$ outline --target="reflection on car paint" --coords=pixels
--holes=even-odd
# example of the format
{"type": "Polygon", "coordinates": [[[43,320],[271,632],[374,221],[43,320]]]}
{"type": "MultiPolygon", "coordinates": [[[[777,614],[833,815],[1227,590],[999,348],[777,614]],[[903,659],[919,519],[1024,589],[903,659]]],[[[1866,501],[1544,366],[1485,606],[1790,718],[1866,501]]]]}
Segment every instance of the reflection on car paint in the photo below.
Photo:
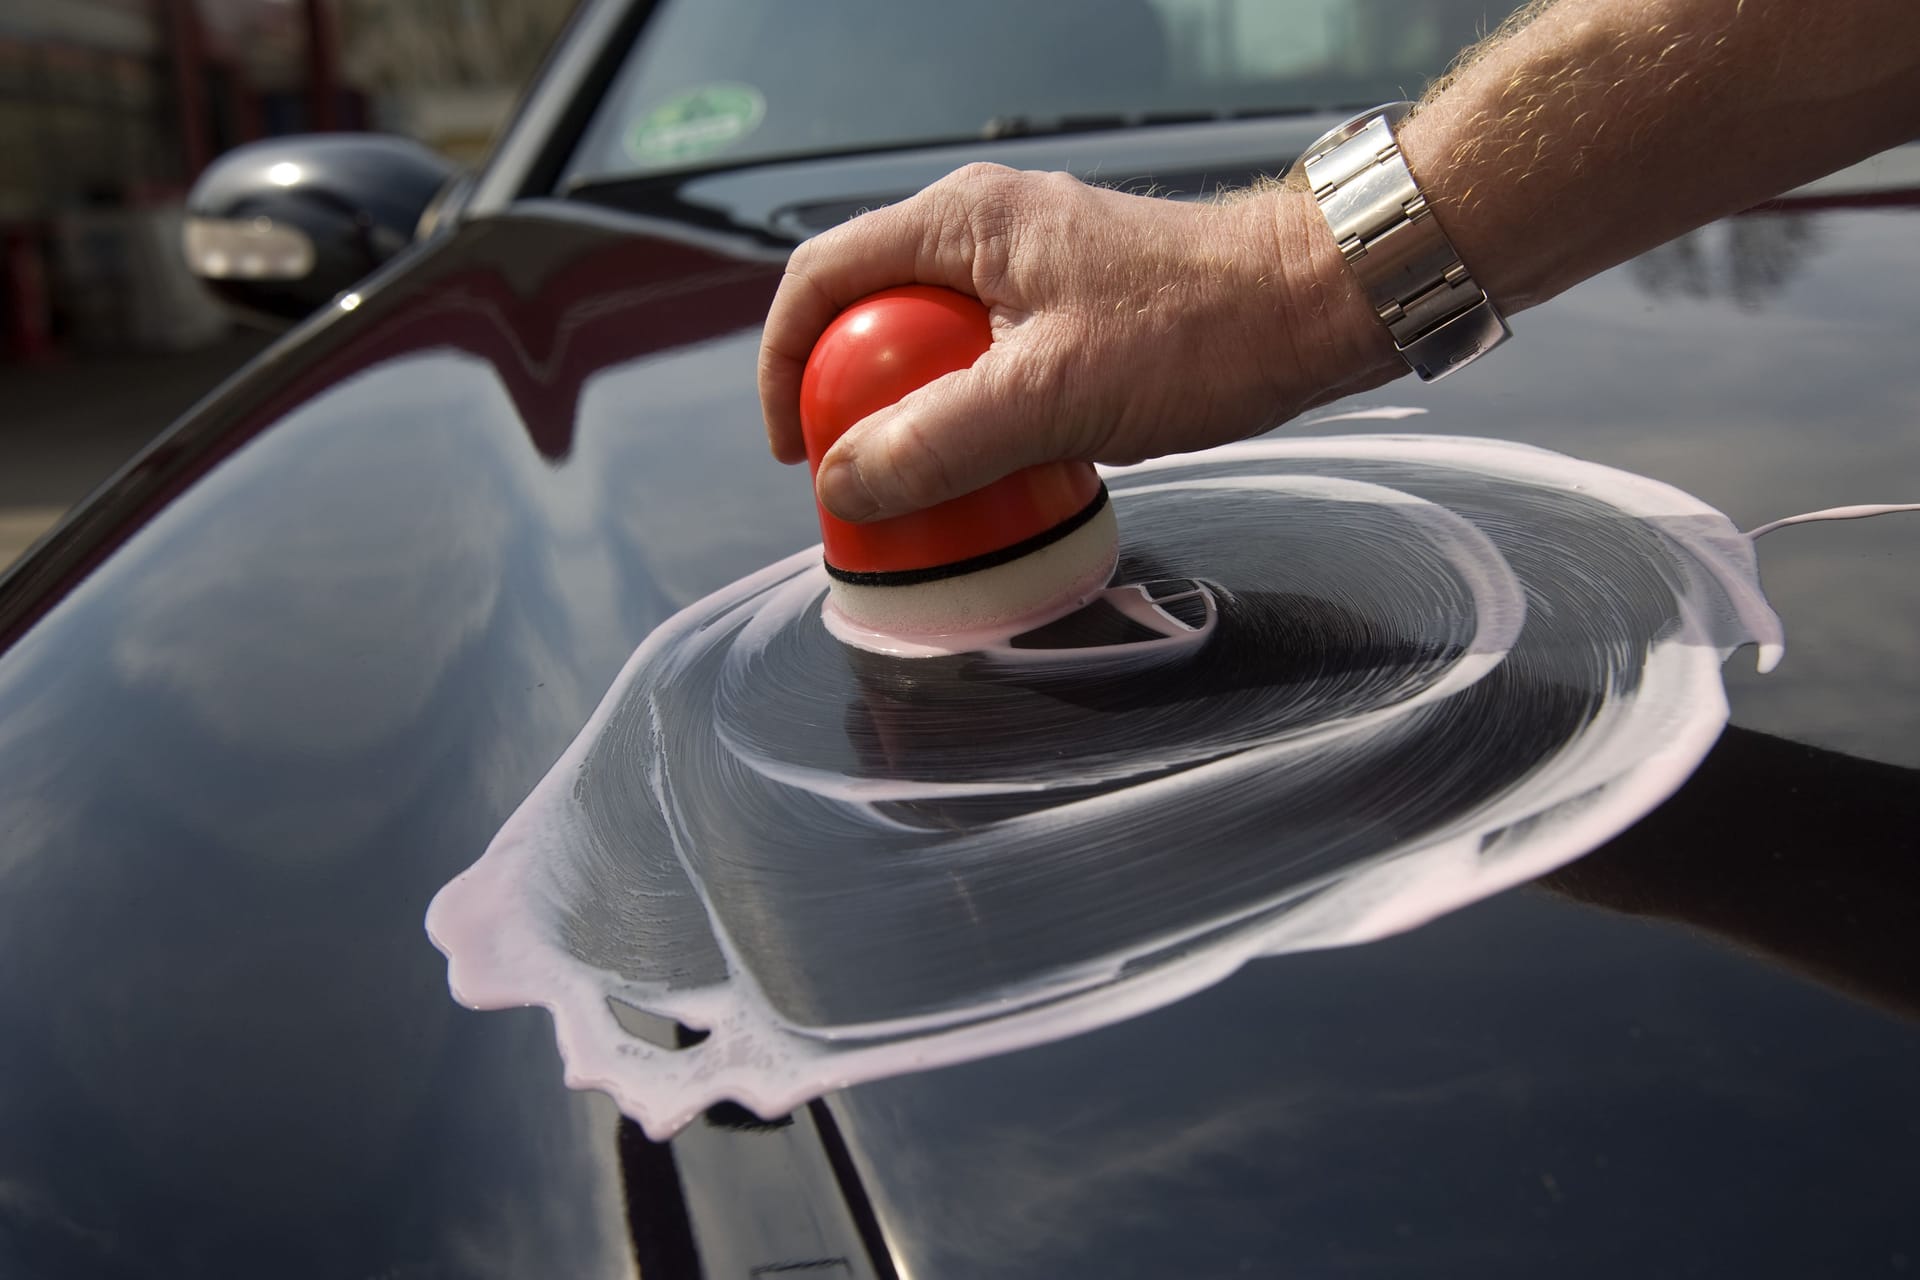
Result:
{"type": "Polygon", "coordinates": [[[826,579],[816,549],[790,557],[682,611],[642,645],[578,740],[475,864],[438,894],[427,921],[460,999],[479,1008],[539,1004],[553,1011],[570,1083],[604,1089],[655,1135],[669,1135],[709,1103],[732,1097],[770,1116],[841,1085],[1038,1044],[1134,1015],[1215,983],[1255,956],[1361,942],[1395,933],[1564,864],[1632,824],[1684,781],[1725,725],[1721,664],[1737,646],[1757,644],[1762,671],[1782,656],[1781,627],[1761,592],[1751,541],[1718,512],[1671,486],[1522,445],[1438,436],[1360,436],[1246,444],[1110,472],[1123,539],[1118,579],[1188,610],[1208,638],[1168,656],[1166,633],[1145,629],[1142,665],[1113,660],[1135,638],[1109,616],[1054,643],[1030,636],[948,657],[895,658],[837,644],[820,622],[826,579]],[[686,1048],[622,1029],[621,1006],[708,1033],[686,1048]]]}

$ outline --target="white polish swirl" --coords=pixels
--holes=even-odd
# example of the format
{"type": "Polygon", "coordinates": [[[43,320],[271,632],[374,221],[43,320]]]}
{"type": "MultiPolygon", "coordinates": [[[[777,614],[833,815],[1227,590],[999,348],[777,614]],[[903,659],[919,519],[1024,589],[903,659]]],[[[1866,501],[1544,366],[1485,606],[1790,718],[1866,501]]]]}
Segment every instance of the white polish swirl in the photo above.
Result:
{"type": "Polygon", "coordinates": [[[570,1085],[603,1089],[658,1138],[725,1097],[772,1116],[845,1084],[1038,1044],[1150,1010],[1214,983],[1256,956],[1362,942],[1411,927],[1578,857],[1643,815],[1685,780],[1726,722],[1719,666],[1736,646],[1758,644],[1763,669],[1780,656],[1780,627],[1759,588],[1751,542],[1714,509],[1667,485],[1521,445],[1424,435],[1262,441],[1107,472],[1122,534],[1119,582],[1165,583],[1146,594],[1206,622],[1205,644],[1156,648],[1139,662],[1054,657],[1003,637],[969,655],[897,659],[840,647],[819,624],[826,578],[813,548],[705,598],[662,625],[637,651],[582,734],[473,866],[439,893],[427,919],[458,999],[479,1008],[538,1004],[552,1011],[570,1085]],[[662,1047],[622,1025],[629,1008],[710,1033],[691,1048],[662,1047]]]}

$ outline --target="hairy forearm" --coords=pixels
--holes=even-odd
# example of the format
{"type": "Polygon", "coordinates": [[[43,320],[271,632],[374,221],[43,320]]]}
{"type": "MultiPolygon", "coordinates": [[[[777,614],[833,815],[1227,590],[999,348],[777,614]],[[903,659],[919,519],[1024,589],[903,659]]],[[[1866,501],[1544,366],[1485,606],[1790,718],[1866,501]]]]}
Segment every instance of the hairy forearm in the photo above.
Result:
{"type": "Polygon", "coordinates": [[[1508,310],[1523,309],[1674,236],[1920,134],[1920,0],[1559,0],[1532,8],[1469,56],[1399,132],[1403,154],[1464,261],[1492,296],[1508,310]]]}
{"type": "MultiPolygon", "coordinates": [[[[874,290],[911,282],[965,291],[989,306],[995,340],[980,360],[861,420],[817,462],[820,501],[844,519],[867,520],[933,505],[1025,466],[1067,457],[1118,463],[1232,440],[1407,372],[1310,193],[1298,184],[1259,187],[1236,200],[1201,206],[1120,194],[1057,176],[970,165],[903,202],[860,216],[796,249],[769,316],[761,351],[760,388],[773,452],[787,462],[805,458],[797,401],[808,351],[839,310],[874,290]]],[[[1485,43],[1399,132],[1400,150],[1467,268],[1506,311],[1520,310],[1682,232],[1920,134],[1920,0],[1557,0],[1485,43]]]]}

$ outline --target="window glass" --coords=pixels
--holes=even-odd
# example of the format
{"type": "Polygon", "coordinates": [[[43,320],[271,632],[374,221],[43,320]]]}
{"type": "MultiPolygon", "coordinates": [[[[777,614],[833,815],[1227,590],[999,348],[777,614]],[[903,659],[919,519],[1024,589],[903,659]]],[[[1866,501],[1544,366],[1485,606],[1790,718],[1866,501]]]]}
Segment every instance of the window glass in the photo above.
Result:
{"type": "Polygon", "coordinates": [[[957,4],[882,0],[662,0],[586,135],[567,178],[673,170],[824,151],[956,139],[1098,119],[1358,108],[1415,94],[1457,54],[1515,6],[1498,0],[972,0],[957,4]]]}

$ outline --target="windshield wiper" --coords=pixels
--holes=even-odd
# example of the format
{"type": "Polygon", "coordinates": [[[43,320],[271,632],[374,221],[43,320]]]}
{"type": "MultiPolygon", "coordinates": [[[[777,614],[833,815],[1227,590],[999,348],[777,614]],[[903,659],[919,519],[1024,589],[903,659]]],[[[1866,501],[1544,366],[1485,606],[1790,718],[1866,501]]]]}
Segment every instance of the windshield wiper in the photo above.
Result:
{"type": "Polygon", "coordinates": [[[1007,115],[992,117],[976,133],[935,136],[752,156],[715,163],[633,173],[586,174],[572,179],[561,192],[563,197],[606,200],[619,195],[673,191],[681,184],[696,179],[755,169],[968,145],[1013,138],[1110,131],[1139,127],[1302,116],[1363,108],[1316,104],[1298,106],[1072,114],[1059,116],[1007,115]]]}
{"type": "Polygon", "coordinates": [[[791,248],[793,237],[779,234],[767,227],[737,218],[723,206],[689,199],[684,190],[694,178],[713,172],[725,172],[734,166],[709,168],[698,172],[675,171],[666,173],[579,178],[568,183],[561,192],[562,198],[732,235],[744,235],[768,246],[791,248]]]}
{"type": "Polygon", "coordinates": [[[1139,127],[1211,123],[1233,120],[1274,118],[1311,115],[1340,109],[1318,105],[1279,107],[1199,109],[1071,114],[1050,117],[1023,115],[996,116],[981,127],[980,137],[987,140],[1108,131],[1139,127]]]}
{"type": "Polygon", "coordinates": [[[983,134],[963,134],[755,155],[709,164],[644,171],[581,175],[570,180],[560,192],[563,197],[592,199],[604,193],[671,188],[697,179],[774,167],[975,144],[983,140],[983,134]]]}
{"type": "Polygon", "coordinates": [[[1133,128],[1303,116],[1349,110],[1344,106],[1315,104],[1298,106],[1097,113],[1045,116],[1010,115],[993,117],[977,133],[912,139],[755,156],[708,164],[647,172],[582,175],[565,184],[561,196],[721,231],[749,234],[770,244],[791,245],[793,237],[763,226],[740,221],[718,206],[687,199],[686,188],[699,179],[766,168],[978,144],[985,141],[1116,131],[1133,128]]]}

